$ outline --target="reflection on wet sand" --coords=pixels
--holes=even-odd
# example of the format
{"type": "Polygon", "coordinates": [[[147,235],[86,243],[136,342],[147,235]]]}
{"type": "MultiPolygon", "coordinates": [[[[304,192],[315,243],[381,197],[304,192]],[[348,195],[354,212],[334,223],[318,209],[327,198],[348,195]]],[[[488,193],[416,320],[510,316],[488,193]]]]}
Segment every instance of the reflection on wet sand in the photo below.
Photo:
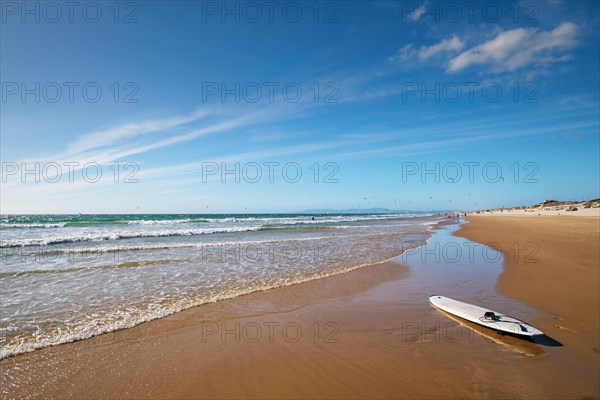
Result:
{"type": "MultiPolygon", "coordinates": [[[[532,338],[504,332],[501,332],[463,319],[446,312],[438,309],[439,312],[466,327],[494,342],[505,346],[526,356],[537,356],[545,354],[545,353],[541,347],[541,345],[551,346],[552,342],[557,343],[559,347],[562,345],[550,338],[544,340],[545,334],[539,337],[532,338]]],[[[551,347],[557,347],[555,345],[551,347]]]]}

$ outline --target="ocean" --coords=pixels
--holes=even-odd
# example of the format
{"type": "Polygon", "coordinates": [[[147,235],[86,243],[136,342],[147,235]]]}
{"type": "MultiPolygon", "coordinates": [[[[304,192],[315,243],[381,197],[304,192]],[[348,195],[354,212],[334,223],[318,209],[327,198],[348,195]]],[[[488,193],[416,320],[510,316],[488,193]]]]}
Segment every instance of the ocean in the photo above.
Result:
{"type": "Polygon", "coordinates": [[[271,214],[193,215],[185,214],[153,215],[104,215],[0,215],[0,244],[1,256],[0,279],[0,358],[49,346],[87,338],[103,333],[130,327],[195,306],[341,273],[397,257],[405,250],[422,244],[430,237],[432,228],[442,217],[429,214],[271,214]]]}

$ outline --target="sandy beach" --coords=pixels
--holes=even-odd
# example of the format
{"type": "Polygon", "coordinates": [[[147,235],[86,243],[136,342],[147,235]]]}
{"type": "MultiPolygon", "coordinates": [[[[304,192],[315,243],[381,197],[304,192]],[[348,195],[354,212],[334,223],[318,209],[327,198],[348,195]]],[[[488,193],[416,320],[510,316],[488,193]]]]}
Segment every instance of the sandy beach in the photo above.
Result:
{"type": "Polygon", "coordinates": [[[596,218],[600,218],[600,208],[579,208],[574,211],[566,211],[566,209],[552,209],[552,207],[537,207],[539,208],[527,209],[512,209],[498,210],[480,211],[478,214],[472,213],[469,214],[478,216],[523,217],[536,217],[543,216],[545,217],[550,216],[596,218]]]}
{"type": "Polygon", "coordinates": [[[496,241],[504,251],[511,241],[535,241],[541,250],[535,256],[541,261],[531,267],[510,261],[510,253],[505,252],[506,265],[485,260],[477,250],[473,258],[463,253],[459,260],[431,252],[449,247],[464,248],[467,240],[453,235],[459,228],[453,224],[442,226],[423,249],[411,251],[392,262],[364,267],[352,272],[200,306],[137,327],[12,357],[0,362],[2,374],[2,398],[423,398],[598,398],[598,220],[509,219],[468,217],[470,222],[458,234],[480,242],[496,241]],[[537,325],[561,345],[550,342],[538,344],[504,336],[451,319],[428,303],[428,295],[438,293],[499,309],[537,325]],[[541,279],[534,269],[545,268],[541,279]]]}
{"type": "Polygon", "coordinates": [[[0,400],[351,400],[460,400],[467,399],[600,400],[600,0],[412,1],[112,1],[0,1],[0,284],[0,400]]]}
{"type": "MultiPolygon", "coordinates": [[[[500,250],[505,254],[505,267],[497,282],[498,291],[546,313],[538,322],[542,330],[562,342],[593,370],[599,375],[600,341],[600,325],[598,317],[600,313],[600,218],[587,215],[598,214],[599,209],[587,209],[584,215],[530,215],[526,218],[515,218],[507,213],[469,216],[469,222],[457,234],[500,250]]],[[[523,217],[520,212],[513,215],[523,217]]]]}

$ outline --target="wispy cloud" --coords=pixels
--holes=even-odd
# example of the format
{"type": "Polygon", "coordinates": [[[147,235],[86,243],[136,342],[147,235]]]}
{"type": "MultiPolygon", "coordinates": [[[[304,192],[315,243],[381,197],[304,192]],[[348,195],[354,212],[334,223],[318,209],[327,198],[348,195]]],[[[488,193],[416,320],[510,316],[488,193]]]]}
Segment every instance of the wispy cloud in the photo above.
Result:
{"type": "Polygon", "coordinates": [[[412,43],[403,46],[398,50],[396,54],[387,59],[391,62],[407,62],[415,59],[417,55],[417,51],[412,43]]]}
{"type": "Polygon", "coordinates": [[[267,123],[289,116],[285,111],[286,105],[268,107],[242,111],[235,109],[217,111],[209,108],[199,109],[187,115],[181,115],[160,119],[154,119],[131,122],[82,135],[73,142],[66,145],[66,150],[57,154],[52,154],[42,158],[22,160],[20,162],[32,163],[37,162],[55,162],[60,164],[66,162],[75,162],[79,164],[73,170],[79,170],[87,163],[108,164],[128,157],[195,140],[201,137],[217,133],[222,133],[262,123],[267,123]],[[197,126],[201,122],[203,126],[197,126]]]}
{"type": "Polygon", "coordinates": [[[445,39],[433,45],[429,46],[423,47],[419,50],[418,55],[420,60],[423,61],[441,53],[448,53],[457,52],[461,50],[465,47],[465,43],[455,35],[448,39],[445,39]]]}
{"type": "Polygon", "coordinates": [[[66,153],[68,155],[78,154],[86,151],[111,145],[125,140],[134,138],[151,133],[163,131],[194,122],[211,114],[207,109],[199,109],[188,115],[183,115],[175,116],[163,119],[154,119],[138,122],[128,123],[114,127],[82,135],[72,143],[68,145],[66,153]]]}
{"type": "Polygon", "coordinates": [[[173,136],[147,144],[131,148],[120,148],[105,155],[107,161],[117,160],[126,157],[158,149],[164,147],[186,142],[214,133],[223,132],[269,119],[272,113],[263,111],[264,112],[250,113],[237,117],[214,123],[208,126],[193,130],[187,133],[173,136]]]}
{"type": "Polygon", "coordinates": [[[413,61],[417,59],[422,62],[427,60],[435,56],[440,55],[455,54],[462,50],[466,46],[465,42],[455,35],[451,37],[440,41],[439,42],[429,46],[422,46],[418,49],[411,43],[405,45],[399,49],[395,55],[389,58],[389,61],[394,62],[404,62],[413,61]]]}
{"type": "Polygon", "coordinates": [[[578,26],[570,22],[566,22],[549,31],[544,31],[532,28],[520,28],[500,32],[493,38],[463,51],[467,45],[465,40],[455,34],[432,45],[417,47],[412,43],[405,44],[392,56],[387,59],[391,62],[404,64],[419,62],[423,63],[432,59],[441,60],[439,64],[449,73],[455,73],[476,66],[484,66],[492,72],[508,72],[531,66],[542,66],[570,60],[572,56],[566,52],[577,44],[578,26]]]}
{"type": "Polygon", "coordinates": [[[425,11],[426,11],[427,3],[428,2],[424,2],[421,6],[411,13],[410,12],[407,16],[409,20],[415,21],[419,20],[425,11]]]}
{"type": "Polygon", "coordinates": [[[487,66],[494,72],[512,71],[524,67],[532,65],[543,65],[568,60],[572,56],[561,52],[575,46],[576,42],[577,26],[569,21],[560,25],[551,31],[541,31],[537,29],[526,29],[522,28],[501,32],[494,38],[465,51],[449,61],[446,72],[457,72],[476,65],[482,65],[487,66]]]}
{"type": "MultiPolygon", "coordinates": [[[[512,128],[500,128],[498,124],[492,124],[485,126],[474,126],[463,130],[463,134],[449,139],[434,139],[435,129],[428,128],[423,130],[415,136],[420,137],[432,137],[432,140],[423,140],[412,143],[382,146],[380,147],[337,154],[333,156],[336,159],[349,158],[359,158],[388,155],[393,157],[424,154],[452,152],[459,146],[463,146],[468,143],[483,142],[519,137],[530,137],[540,135],[546,135],[552,133],[560,133],[576,130],[593,128],[597,125],[595,121],[585,121],[577,123],[572,123],[558,124],[551,127],[527,128],[518,129],[512,128]],[[464,134],[467,131],[473,131],[468,134],[464,134]]],[[[446,131],[441,137],[445,136],[446,131]]],[[[454,129],[456,132],[460,129],[454,129]]],[[[405,131],[400,133],[404,135],[405,131]]]]}

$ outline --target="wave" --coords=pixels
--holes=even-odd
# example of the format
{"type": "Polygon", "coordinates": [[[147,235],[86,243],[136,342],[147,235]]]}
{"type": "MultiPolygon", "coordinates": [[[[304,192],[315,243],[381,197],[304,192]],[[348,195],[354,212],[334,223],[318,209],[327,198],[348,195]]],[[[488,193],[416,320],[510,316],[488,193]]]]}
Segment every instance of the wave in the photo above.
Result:
{"type": "Polygon", "coordinates": [[[135,231],[99,232],[85,233],[81,235],[62,236],[47,238],[23,238],[0,241],[0,248],[26,247],[33,246],[46,246],[56,244],[74,243],[91,241],[95,242],[134,238],[155,237],[188,236],[192,236],[219,233],[228,233],[254,231],[260,230],[261,226],[249,226],[247,227],[227,227],[217,228],[191,229],[181,229],[161,231],[135,231]]]}
{"type": "Polygon", "coordinates": [[[339,228],[336,226],[321,225],[315,226],[308,226],[301,224],[294,225],[276,224],[267,224],[262,227],[262,230],[293,230],[297,229],[306,230],[329,230],[339,228]]]}
{"type": "Polygon", "coordinates": [[[0,272],[0,278],[25,276],[30,275],[41,275],[46,274],[67,273],[84,271],[105,270],[123,268],[134,268],[151,265],[162,265],[162,264],[178,262],[183,260],[144,260],[142,261],[132,261],[109,265],[87,266],[64,269],[56,269],[52,270],[48,269],[38,270],[16,271],[10,272],[0,272]]]}
{"type": "Polygon", "coordinates": [[[309,216],[305,215],[297,216],[250,216],[246,215],[240,216],[216,218],[190,216],[183,219],[184,215],[179,215],[175,218],[159,218],[142,218],[131,218],[127,216],[108,218],[100,216],[96,218],[72,216],[58,217],[54,216],[45,218],[37,217],[3,218],[0,228],[9,229],[61,228],[84,227],[91,227],[107,225],[169,225],[203,223],[216,223],[221,224],[250,222],[271,225],[277,224],[286,225],[318,224],[375,220],[408,218],[425,215],[409,214],[378,214],[370,215],[321,215],[309,216]]]}
{"type": "Polygon", "coordinates": [[[7,223],[0,223],[0,228],[4,228],[25,229],[48,228],[59,228],[63,227],[68,223],[64,222],[59,223],[19,223],[15,224],[7,223]]]}
{"type": "Polygon", "coordinates": [[[308,220],[304,217],[258,217],[211,219],[202,218],[137,220],[117,219],[98,221],[81,221],[50,223],[22,223],[2,224],[1,227],[9,226],[13,228],[55,228],[52,233],[34,234],[37,229],[30,232],[22,229],[19,233],[15,231],[5,239],[0,241],[0,248],[6,248],[40,246],[82,242],[93,242],[112,241],[122,239],[182,236],[192,236],[219,233],[231,233],[255,231],[290,230],[296,229],[303,230],[325,231],[335,229],[347,229],[353,227],[361,227],[355,222],[374,220],[386,220],[390,221],[403,219],[397,215],[379,215],[375,216],[336,216],[318,217],[308,220]],[[123,228],[111,227],[100,227],[109,223],[124,226],[123,228]],[[88,229],[61,229],[62,227],[88,227],[88,229]],[[202,224],[203,226],[192,224],[202,224]]]}
{"type": "MultiPolygon", "coordinates": [[[[144,251],[182,249],[200,249],[217,247],[222,246],[254,246],[264,244],[275,244],[279,243],[284,244],[290,242],[304,242],[315,241],[334,240],[363,237],[361,238],[376,237],[390,235],[400,235],[416,233],[427,233],[428,229],[419,231],[390,231],[382,232],[360,233],[345,235],[321,236],[304,237],[300,238],[254,240],[242,241],[237,241],[215,242],[155,244],[146,244],[140,243],[125,245],[94,247],[64,248],[55,248],[44,250],[44,255],[50,256],[58,254],[97,254],[144,251]]],[[[24,254],[20,252],[14,253],[5,250],[0,255],[5,257],[12,256],[22,257],[24,254]]],[[[18,275],[18,272],[11,272],[12,275],[18,275]]],[[[0,272],[0,276],[4,276],[0,272]]]]}
{"type": "Polygon", "coordinates": [[[167,225],[171,224],[192,223],[203,223],[210,222],[210,220],[202,218],[196,218],[194,219],[185,219],[163,220],[134,220],[126,222],[130,225],[167,225]]]}
{"type": "Polygon", "coordinates": [[[64,224],[65,227],[89,227],[107,225],[123,225],[128,223],[128,220],[120,219],[116,219],[114,220],[91,220],[71,221],[64,224]]]}
{"type": "Polygon", "coordinates": [[[128,220],[124,219],[106,220],[91,220],[69,221],[54,223],[0,223],[0,228],[17,229],[53,228],[74,227],[90,227],[108,225],[165,225],[187,223],[202,223],[209,222],[209,219],[199,218],[189,219],[161,220],[128,220]]]}

